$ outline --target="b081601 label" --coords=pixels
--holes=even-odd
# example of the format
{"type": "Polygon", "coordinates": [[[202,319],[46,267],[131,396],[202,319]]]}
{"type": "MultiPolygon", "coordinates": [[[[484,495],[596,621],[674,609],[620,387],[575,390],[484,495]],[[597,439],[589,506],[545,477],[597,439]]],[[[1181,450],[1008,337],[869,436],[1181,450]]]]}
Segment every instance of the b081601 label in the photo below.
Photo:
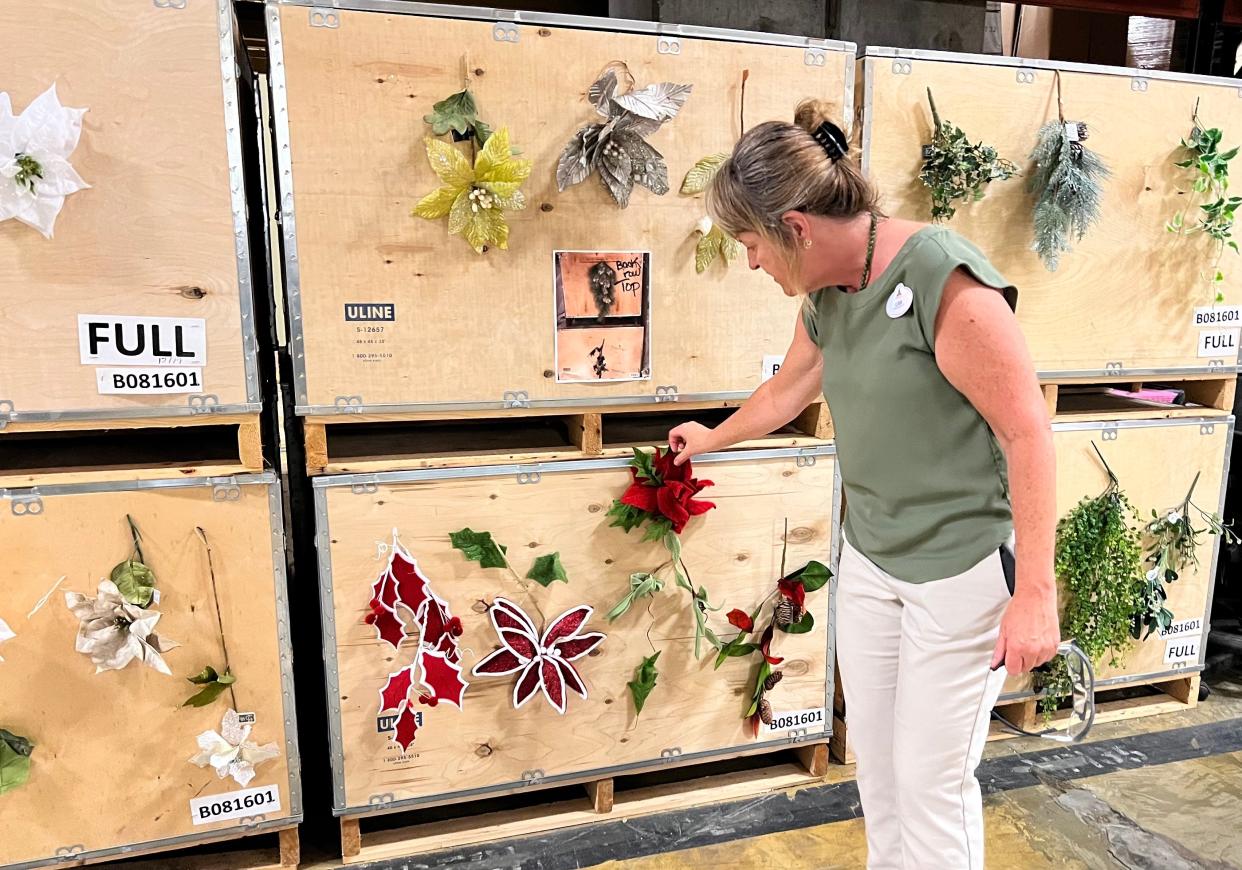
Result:
{"type": "Polygon", "coordinates": [[[133,394],[146,395],[191,393],[201,393],[203,388],[202,368],[147,367],[125,367],[121,368],[96,368],[98,392],[102,394],[133,394]]]}
{"type": "Polygon", "coordinates": [[[825,710],[821,707],[801,710],[778,712],[774,711],[771,723],[762,725],[762,733],[768,735],[782,735],[791,731],[806,731],[810,733],[820,733],[824,730],[825,720],[825,710]]]}
{"type": "Polygon", "coordinates": [[[269,786],[250,788],[222,794],[191,799],[189,803],[193,824],[200,825],[229,820],[247,818],[279,812],[281,808],[279,788],[273,784],[269,786]]]}

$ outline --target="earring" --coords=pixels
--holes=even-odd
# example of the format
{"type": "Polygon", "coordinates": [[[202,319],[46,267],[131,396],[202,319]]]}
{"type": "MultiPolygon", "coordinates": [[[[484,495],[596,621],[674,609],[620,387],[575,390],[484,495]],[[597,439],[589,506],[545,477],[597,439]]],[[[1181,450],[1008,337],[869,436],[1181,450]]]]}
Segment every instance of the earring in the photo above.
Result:
{"type": "Polygon", "coordinates": [[[810,248],[813,244],[812,240],[808,238],[803,242],[804,248],[810,248]]]}

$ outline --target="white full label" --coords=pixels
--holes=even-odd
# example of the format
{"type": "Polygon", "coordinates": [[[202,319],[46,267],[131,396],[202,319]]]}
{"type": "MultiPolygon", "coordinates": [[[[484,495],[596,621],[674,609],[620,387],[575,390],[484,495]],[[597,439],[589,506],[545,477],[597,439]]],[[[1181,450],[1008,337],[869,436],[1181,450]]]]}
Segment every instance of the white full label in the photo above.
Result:
{"type": "Polygon", "coordinates": [[[762,724],[761,734],[772,736],[779,735],[784,735],[792,731],[805,731],[809,733],[821,733],[825,726],[825,708],[812,708],[801,710],[773,712],[771,724],[762,724]]]}
{"type": "Polygon", "coordinates": [[[763,366],[761,382],[765,382],[771,379],[780,369],[784,361],[784,355],[765,355],[763,358],[763,366]]]}
{"type": "Polygon", "coordinates": [[[1179,664],[1199,659],[1201,637],[1184,636],[1167,639],[1164,658],[1164,664],[1179,664]]]}
{"type": "Polygon", "coordinates": [[[102,367],[95,370],[99,395],[124,394],[148,395],[202,392],[202,368],[166,367],[124,367],[118,368],[102,367]]]}
{"type": "Polygon", "coordinates": [[[1207,306],[1209,307],[1195,307],[1193,325],[1199,328],[1233,326],[1242,325],[1242,306],[1207,306]]]}
{"type": "Polygon", "coordinates": [[[1202,630],[1202,618],[1193,618],[1173,622],[1166,628],[1159,633],[1161,637],[1167,639],[1200,634],[1202,630]]]}
{"type": "Polygon", "coordinates": [[[191,799],[189,803],[193,824],[200,825],[229,820],[255,817],[279,812],[281,808],[279,788],[275,785],[260,787],[254,787],[216,795],[191,799]]]}
{"type": "Polygon", "coordinates": [[[1226,358],[1237,359],[1239,347],[1239,337],[1242,332],[1242,328],[1219,330],[1200,330],[1198,341],[1198,357],[1226,358]]]}
{"type": "Polygon", "coordinates": [[[167,366],[202,367],[206,365],[207,349],[205,318],[184,318],[102,315],[78,315],[78,329],[81,364],[86,365],[167,366]]]}

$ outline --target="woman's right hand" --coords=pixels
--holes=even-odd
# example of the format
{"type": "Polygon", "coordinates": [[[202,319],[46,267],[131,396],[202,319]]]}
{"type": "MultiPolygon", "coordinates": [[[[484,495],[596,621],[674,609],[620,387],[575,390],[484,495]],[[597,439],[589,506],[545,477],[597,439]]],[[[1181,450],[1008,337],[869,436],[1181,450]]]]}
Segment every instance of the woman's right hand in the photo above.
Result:
{"type": "Polygon", "coordinates": [[[676,455],[674,465],[680,465],[691,458],[714,449],[713,438],[713,430],[696,422],[686,422],[670,430],[668,438],[669,447],[676,455]]]}

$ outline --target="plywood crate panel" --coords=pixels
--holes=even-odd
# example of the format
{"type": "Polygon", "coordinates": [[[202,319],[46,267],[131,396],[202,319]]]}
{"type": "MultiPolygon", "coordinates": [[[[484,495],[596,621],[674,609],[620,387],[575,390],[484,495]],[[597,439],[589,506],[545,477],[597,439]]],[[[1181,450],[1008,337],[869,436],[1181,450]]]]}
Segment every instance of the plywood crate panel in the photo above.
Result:
{"type": "MultiPolygon", "coordinates": [[[[1043,62],[930,52],[869,49],[861,65],[864,159],[869,176],[882,192],[884,208],[893,216],[930,220],[930,191],[918,180],[924,147],[933,130],[926,89],[931,88],[942,119],[960,126],[972,142],[981,140],[1020,166],[1024,176],[989,184],[984,200],[961,207],[947,226],[975,242],[1019,290],[1017,314],[1039,370],[1046,373],[1202,369],[1215,365],[1236,366],[1238,357],[1199,357],[1195,308],[1212,305],[1213,297],[1202,274],[1211,270],[1214,255],[1202,234],[1179,238],[1164,227],[1186,203],[1193,178],[1172,163],[1186,158],[1178,140],[1190,134],[1196,100],[1203,123],[1224,130],[1222,149],[1242,144],[1242,103],[1236,81],[1064,64],[1060,76],[1066,119],[1088,124],[1087,147],[1101,155],[1113,174],[1103,185],[1101,220],[1062,259],[1057,272],[1048,272],[1031,248],[1033,200],[1024,187],[1033,165],[1028,159],[1043,124],[1057,119],[1056,65],[1043,62]]],[[[1227,303],[1238,304],[1242,259],[1227,249],[1220,261],[1227,303]]]]}
{"type": "Polygon", "coordinates": [[[276,479],[271,474],[215,479],[115,480],[0,490],[0,615],[17,635],[0,646],[0,726],[35,742],[29,781],[0,797],[6,836],[0,839],[0,867],[21,867],[163,849],[293,825],[301,820],[300,780],[284,586],[284,550],[276,479]],[[140,528],[144,558],[157,577],[159,636],[182,644],[164,654],[171,676],[135,661],[125,668],[97,673],[89,657],[74,650],[79,622],[64,603],[68,590],[95,597],[99,581],[133,552],[127,514],[140,528]],[[279,793],[279,809],[242,820],[192,824],[190,800],[238,791],[239,784],[191,763],[200,733],[220,729],[222,717],[233,701],[228,692],[203,709],[181,706],[198,689],[185,680],[208,665],[223,671],[222,624],[238,711],[256,714],[252,738],[257,744],[275,743],[279,756],[260,765],[250,787],[272,787],[279,793]],[[40,609],[37,602],[59,582],[40,609]]]}
{"type": "MultiPolygon", "coordinates": [[[[631,479],[624,459],[542,464],[537,473],[517,466],[325,477],[315,481],[329,682],[328,691],[338,814],[354,815],[419,804],[443,803],[545,783],[584,781],[630,770],[711,756],[728,757],[778,745],[789,736],[755,737],[744,719],[757,658],[731,659],[715,672],[710,647],[695,661],[688,595],[673,584],[610,624],[605,615],[627,590],[631,573],[652,570],[666,560],[661,546],[609,526],[604,513],[631,479]],[[595,653],[577,661],[589,698],[571,694],[562,716],[540,696],[513,710],[514,677],[470,677],[461,711],[447,703],[420,707],[424,720],[406,754],[378,727],[379,693],[390,674],[412,663],[417,643],[409,636],[395,651],[364,622],[374,583],[387,564],[382,546],[395,531],[448,609],[464,623],[462,666],[467,673],[498,646],[485,607],[500,595],[518,604],[539,624],[585,602],[595,609],[585,630],[608,635],[595,653]],[[558,550],[570,581],[524,591],[504,569],[484,569],[450,547],[449,534],[464,527],[492,532],[521,576],[538,556],[558,550]],[[626,683],[653,647],[660,649],[658,684],[637,719],[626,683]]],[[[723,617],[730,608],[752,609],[772,591],[779,572],[787,520],[789,571],[814,559],[830,564],[835,476],[832,449],[786,450],[724,454],[696,464],[696,475],[716,481],[703,495],[719,505],[686,528],[682,537],[688,570],[723,610],[709,617],[724,638],[735,635],[723,617]]],[[[806,598],[817,622],[810,634],[777,633],[772,654],[784,657],[785,677],[769,697],[777,712],[826,708],[831,695],[828,586],[806,598]]],[[[827,723],[811,727],[806,737],[828,737],[827,723]]]]}
{"type": "Polygon", "coordinates": [[[505,392],[523,392],[532,404],[653,400],[659,387],[674,386],[681,396],[746,395],[760,384],[764,354],[783,354],[792,337],[798,303],[743,262],[694,273],[695,222],[706,212],[702,198],[679,195],[682,178],[698,159],[730,148],[738,136],[744,70],[746,124],[791,117],[798,100],[813,95],[834,106],[842,117],[852,116],[853,46],[766,35],[684,28],[677,39],[646,33],[601,31],[599,21],[556,16],[569,27],[522,15],[516,43],[494,39],[492,21],[332,9],[333,27],[314,26],[320,11],[283,3],[268,8],[288,272],[301,413],[332,413],[339,400],[368,408],[501,407],[505,392]],[[556,383],[553,254],[557,250],[651,252],[651,378],[642,382],[556,383]],[[509,128],[514,146],[533,162],[525,210],[509,213],[509,248],[476,255],[462,238],[448,235],[445,222],[411,217],[413,205],[439,184],[424,154],[425,121],[434,103],[463,88],[463,70],[486,122],[509,128]],[[636,187],[627,210],[617,207],[595,176],[560,193],[554,180],[557,158],[578,129],[598,117],[584,95],[605,64],[624,60],[640,87],[665,80],[694,85],[682,112],[649,138],[668,162],[671,191],[662,197],[636,187]],[[395,304],[395,321],[380,323],[346,322],[346,303],[395,304]]]}
{"type": "MultiPolygon", "coordinates": [[[[1151,511],[1165,512],[1180,505],[1198,472],[1200,476],[1194,492],[1194,502],[1207,511],[1220,511],[1233,418],[1217,418],[1166,420],[1131,420],[1108,423],[1053,424],[1057,461],[1057,514],[1064,517],[1083,497],[1095,497],[1107,487],[1108,477],[1091,447],[1093,441],[1103,454],[1143,523],[1151,519],[1151,511]]],[[[1166,585],[1169,598],[1166,604],[1177,620],[1200,619],[1200,630],[1178,640],[1198,643],[1199,653],[1189,661],[1165,664],[1167,640],[1155,635],[1142,642],[1131,643],[1119,668],[1103,663],[1096,667],[1097,683],[1150,682],[1200,669],[1204,661],[1203,646],[1214,580],[1218,538],[1204,534],[1197,550],[1198,567],[1186,566],[1176,581],[1166,585]]],[[[1030,693],[1030,677],[1010,678],[1005,687],[1005,699],[1030,693]]],[[[1195,516],[1196,529],[1205,525],[1195,516]]]]}
{"type": "Polygon", "coordinates": [[[80,142],[69,160],[90,187],[67,197],[50,241],[15,219],[0,224],[0,421],[82,416],[115,417],[189,414],[189,396],[206,395],[234,410],[257,410],[258,395],[242,177],[231,4],[224,0],[196,0],[182,4],[106,0],[7,0],[0,11],[0,54],[7,60],[2,90],[9,94],[16,114],[54,83],[63,106],[86,108],[80,142]],[[77,317],[82,314],[206,319],[207,352],[201,387],[195,394],[137,396],[100,394],[94,366],[80,364],[77,317]]]}

